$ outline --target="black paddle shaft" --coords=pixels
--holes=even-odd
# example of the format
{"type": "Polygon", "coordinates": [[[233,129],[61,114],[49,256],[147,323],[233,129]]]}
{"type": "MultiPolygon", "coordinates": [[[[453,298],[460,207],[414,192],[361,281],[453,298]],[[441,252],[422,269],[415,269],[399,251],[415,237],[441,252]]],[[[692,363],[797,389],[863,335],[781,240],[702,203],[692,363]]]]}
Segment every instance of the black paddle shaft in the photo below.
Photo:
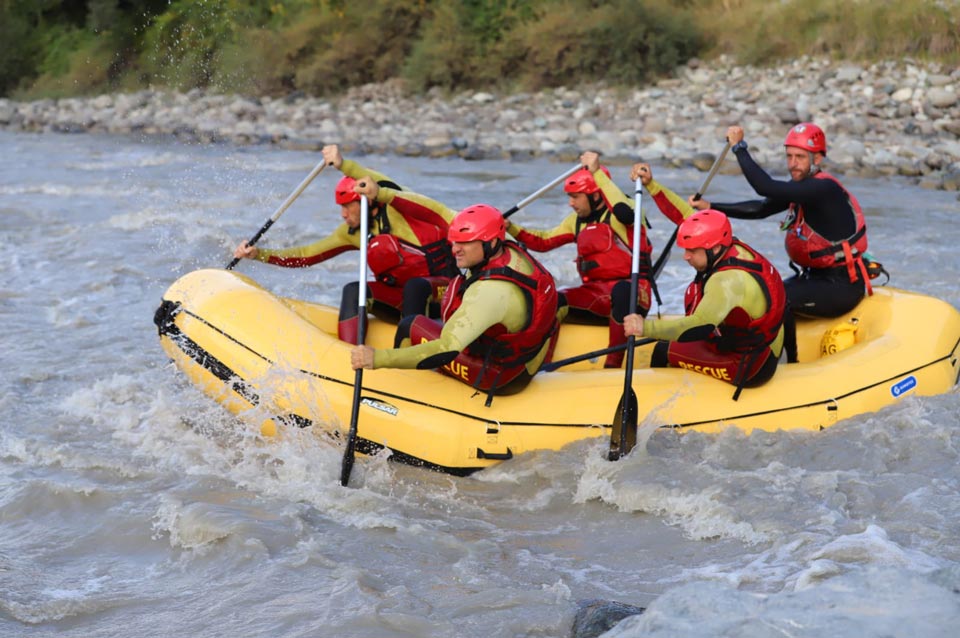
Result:
{"type": "MultiPolygon", "coordinates": [[[[260,239],[274,223],[274,219],[271,217],[247,243],[248,246],[254,246],[260,239]]],[[[240,258],[234,257],[230,263],[226,266],[226,270],[231,270],[240,262],[240,258]]]]}
{"type": "MultiPolygon", "coordinates": [[[[327,165],[325,162],[319,162],[313,169],[301,182],[294,191],[290,194],[276,211],[267,220],[256,234],[247,242],[248,246],[253,246],[271,226],[275,223],[300,195],[313,180],[318,175],[322,172],[327,165]]],[[[240,258],[234,257],[232,261],[226,266],[226,270],[231,270],[239,263],[240,258]]]]}
{"type": "MultiPolygon", "coordinates": [[[[629,336],[627,345],[623,391],[618,408],[619,430],[616,416],[611,434],[609,460],[617,460],[621,456],[630,452],[636,439],[638,408],[636,396],[632,386],[633,379],[635,336],[629,336]]],[[[641,248],[643,223],[642,206],[642,182],[638,177],[635,181],[635,213],[633,233],[632,259],[630,285],[629,314],[635,314],[637,310],[639,278],[639,253],[641,248]]]]}
{"type": "MultiPolygon", "coordinates": [[[[693,198],[695,202],[701,200],[724,159],[731,146],[728,141],[723,149],[712,165],[702,185],[693,198]]],[[[655,281],[658,278],[669,256],[677,237],[679,224],[674,230],[661,253],[652,268],[652,276],[655,281]]]]}
{"type": "MultiPolygon", "coordinates": [[[[367,326],[366,306],[367,288],[366,284],[369,212],[369,203],[366,196],[362,196],[360,201],[361,205],[360,242],[360,254],[358,276],[358,329],[356,346],[362,346],[365,342],[367,326]]],[[[340,484],[344,487],[348,485],[351,472],[354,464],[356,441],[358,434],[359,411],[362,389],[362,365],[356,369],[350,424],[341,467],[340,484]]]]}
{"type": "MultiPolygon", "coordinates": [[[[347,486],[354,465],[357,430],[359,419],[359,409],[361,400],[363,368],[359,368],[355,371],[354,390],[351,413],[350,428],[342,461],[340,479],[341,486],[347,486]]],[[[361,310],[358,317],[358,344],[363,344],[365,340],[366,324],[366,310],[361,310]]]]}
{"type": "MultiPolygon", "coordinates": [[[[628,342],[589,352],[544,364],[540,367],[540,371],[545,372],[550,372],[562,367],[582,361],[587,360],[595,359],[601,356],[622,350],[626,350],[630,345],[628,339],[628,342]]],[[[644,338],[635,340],[633,344],[634,348],[658,341],[654,338],[644,338]]]]}

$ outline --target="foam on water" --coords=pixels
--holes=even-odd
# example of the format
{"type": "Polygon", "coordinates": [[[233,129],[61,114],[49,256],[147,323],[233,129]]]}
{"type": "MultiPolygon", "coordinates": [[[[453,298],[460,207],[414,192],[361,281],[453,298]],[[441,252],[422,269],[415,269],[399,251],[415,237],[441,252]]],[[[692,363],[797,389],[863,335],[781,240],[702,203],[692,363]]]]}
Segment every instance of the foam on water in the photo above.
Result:
{"type": "MultiPolygon", "coordinates": [[[[334,437],[294,428],[265,441],[254,424],[231,415],[186,382],[164,359],[151,318],[164,289],[184,271],[226,264],[235,244],[253,233],[319,159],[317,154],[88,136],[0,135],[1,230],[7,240],[0,264],[7,277],[0,290],[0,405],[7,416],[0,440],[0,635],[71,636],[371,635],[412,636],[567,635],[578,599],[602,597],[652,607],[653,613],[620,624],[624,635],[939,635],[936,622],[957,626],[960,434],[956,393],[930,398],[910,397],[889,409],[839,424],[820,433],[688,434],[642,428],[635,452],[616,463],[605,461],[606,440],[581,441],[558,452],[526,454],[471,477],[457,478],[392,463],[387,454],[357,458],[349,489],[338,486],[342,448],[334,437]]],[[[954,196],[891,183],[852,183],[871,208],[871,246],[901,285],[960,302],[954,196]],[[903,223],[923,199],[924,224],[903,223]],[[939,265],[932,271],[915,268],[918,260],[939,265]]],[[[506,208],[563,171],[555,164],[370,157],[361,161],[456,208],[485,198],[506,208]]],[[[245,261],[240,270],[279,294],[337,304],[342,286],[355,278],[355,251],[312,269],[287,270],[245,261]]],[[[340,221],[329,195],[336,171],[325,171],[263,240],[266,246],[290,246],[322,237],[340,221]]],[[[559,190],[523,210],[517,220],[532,228],[551,228],[569,209],[559,190]]],[[[677,312],[690,269],[675,256],[659,281],[665,312],[677,312]]],[[[738,223],[737,234],[771,255],[783,256],[775,220],[738,223]]],[[[660,179],[681,191],[698,187],[703,175],[690,170],[654,167],[660,179]]],[[[719,175],[712,186],[719,200],[734,201],[747,190],[741,177],[719,175]]],[[[565,281],[574,280],[570,253],[561,249],[542,257],[565,281]]],[[[672,229],[650,208],[654,244],[661,247],[672,229]]],[[[315,396],[315,418],[346,425],[315,396]]]]}
{"type": "Polygon", "coordinates": [[[186,167],[194,161],[190,155],[185,153],[162,152],[156,153],[146,150],[143,154],[137,153],[130,153],[121,158],[113,157],[99,157],[93,160],[81,161],[68,161],[64,167],[71,170],[86,171],[94,173],[119,171],[118,172],[128,171],[131,167],[160,167],[178,164],[186,167]]]}
{"type": "MultiPolygon", "coordinates": [[[[246,415],[250,421],[241,422],[224,414],[219,406],[189,388],[185,393],[174,396],[145,387],[148,379],[116,374],[109,379],[97,381],[91,388],[78,391],[65,400],[63,409],[73,417],[87,419],[111,432],[112,439],[121,441],[146,463],[169,472],[197,475],[210,474],[266,497],[308,504],[344,525],[365,529],[405,529],[412,523],[398,506],[395,496],[365,489],[345,490],[338,485],[341,447],[326,436],[318,436],[311,430],[285,429],[279,437],[262,439],[251,424],[273,414],[271,409],[246,415]]],[[[391,477],[386,461],[387,454],[380,460],[367,458],[357,469],[353,479],[358,486],[378,478],[388,487],[391,477]],[[367,478],[368,465],[373,474],[367,478]]]]}
{"type": "Polygon", "coordinates": [[[604,638],[662,637],[681,638],[752,636],[790,636],[796,638],[843,638],[919,636],[926,638],[948,638],[956,635],[956,620],[960,611],[955,579],[952,589],[926,576],[890,569],[871,569],[841,576],[800,591],[766,595],[753,594],[710,583],[693,583],[670,590],[650,605],[644,614],[627,618],[605,634],[604,638]]]}
{"type": "Polygon", "coordinates": [[[131,187],[125,188],[106,183],[73,185],[62,183],[47,183],[34,184],[0,185],[0,195],[9,196],[22,196],[45,195],[60,199],[78,197],[100,198],[121,196],[126,197],[141,196],[142,192],[131,187]]]}

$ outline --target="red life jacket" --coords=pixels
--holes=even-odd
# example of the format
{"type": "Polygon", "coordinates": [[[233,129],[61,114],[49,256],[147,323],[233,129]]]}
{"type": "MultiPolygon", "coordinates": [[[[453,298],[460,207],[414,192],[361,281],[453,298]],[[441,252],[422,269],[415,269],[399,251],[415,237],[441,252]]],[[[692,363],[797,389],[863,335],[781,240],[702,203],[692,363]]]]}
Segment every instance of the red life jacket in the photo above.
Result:
{"type": "Polygon", "coordinates": [[[795,203],[790,204],[790,213],[782,226],[787,232],[785,239],[786,253],[793,263],[806,268],[829,268],[846,265],[851,283],[856,282],[858,269],[862,276],[869,294],[873,294],[862,255],[867,251],[867,242],[865,218],[857,199],[844,188],[836,178],[824,172],[819,172],[813,178],[830,179],[842,188],[848,199],[856,221],[856,229],[853,235],[838,242],[833,242],[820,235],[805,221],[803,208],[795,203]]]}
{"type": "Polygon", "coordinates": [[[767,311],[757,319],[752,319],[745,309],[737,306],[724,318],[707,340],[715,345],[722,352],[750,353],[759,351],[773,343],[779,333],[786,305],[786,294],[780,274],[768,260],[747,245],[734,238],[733,244],[716,264],[706,272],[698,275],[685,291],[685,309],[687,315],[691,315],[702,300],[705,285],[711,275],[722,270],[738,269],[748,273],[759,283],[767,302],[767,311]],[[744,259],[745,251],[753,255],[753,259],[744,259]]]}
{"type": "Polygon", "coordinates": [[[508,281],[516,285],[522,290],[527,301],[527,319],[523,329],[512,334],[501,324],[491,326],[475,341],[467,347],[467,352],[498,365],[502,378],[515,378],[513,372],[534,358],[559,328],[556,316],[558,304],[558,292],[553,278],[543,266],[515,242],[506,241],[501,255],[488,261],[481,270],[468,278],[461,274],[453,279],[445,292],[441,305],[441,318],[446,322],[460,306],[466,289],[478,280],[489,279],[508,281]],[[533,273],[528,276],[508,267],[512,257],[511,252],[517,253],[533,266],[533,273]]]}
{"type": "MultiPolygon", "coordinates": [[[[627,279],[631,278],[632,258],[632,235],[626,243],[615,233],[609,222],[610,215],[608,211],[603,220],[589,223],[577,231],[577,268],[583,282],[627,279]]],[[[640,278],[649,278],[651,269],[651,260],[652,246],[647,238],[646,229],[642,227],[639,268],[640,278]]]]}
{"type": "MultiPolygon", "coordinates": [[[[405,218],[418,240],[419,245],[404,240],[390,233],[389,223],[381,224],[380,234],[374,235],[368,243],[367,258],[368,264],[378,281],[391,286],[402,286],[409,280],[416,277],[439,276],[454,277],[458,272],[447,238],[448,227],[436,225],[411,218],[405,218]]],[[[385,213],[380,213],[377,217],[385,217],[385,213]]]]}

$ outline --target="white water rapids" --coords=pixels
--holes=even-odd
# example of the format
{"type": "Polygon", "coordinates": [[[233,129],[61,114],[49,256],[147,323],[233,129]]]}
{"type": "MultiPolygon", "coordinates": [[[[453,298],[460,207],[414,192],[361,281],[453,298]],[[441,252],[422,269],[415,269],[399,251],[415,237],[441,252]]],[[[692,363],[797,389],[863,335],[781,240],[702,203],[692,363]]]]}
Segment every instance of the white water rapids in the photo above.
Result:
{"type": "MultiPolygon", "coordinates": [[[[160,139],[0,133],[0,408],[0,636],[100,636],[345,636],[405,637],[568,636],[578,601],[600,597],[650,608],[607,632],[611,636],[953,637],[960,622],[960,405],[956,392],[933,398],[908,397],[894,407],[847,421],[820,433],[653,434],[629,457],[611,464],[595,441],[556,452],[529,454],[467,478],[456,478],[387,462],[386,458],[358,458],[352,488],[338,486],[341,449],[306,430],[264,443],[184,380],[162,353],[151,318],[165,288],[183,272],[228,263],[234,244],[252,235],[319,159],[317,155],[267,147],[191,146],[160,139]]],[[[893,275],[893,284],[960,303],[957,194],[926,190],[892,179],[848,182],[867,210],[872,251],[893,275]]],[[[568,168],[554,163],[379,157],[356,158],[455,208],[482,201],[506,209],[568,168]]],[[[280,294],[337,304],[341,286],[355,276],[356,252],[299,272],[246,261],[237,268],[280,294]]],[[[262,245],[292,245],[321,237],[340,221],[330,193],[338,175],[328,169],[263,238],[262,245]]],[[[777,219],[736,223],[736,233],[785,266],[777,219]]],[[[569,211],[560,189],[517,214],[530,227],[548,228],[569,211]]],[[[665,312],[678,312],[690,269],[676,253],[660,280],[665,312]]],[[[681,193],[694,192],[704,176],[694,170],[654,166],[656,178],[681,193]]],[[[705,198],[731,201],[751,195],[742,176],[720,175],[705,198]]],[[[543,258],[562,283],[574,282],[573,248],[543,258]]],[[[672,230],[646,197],[657,253],[672,230]]],[[[628,168],[611,167],[616,182],[629,189],[628,168]]]]}

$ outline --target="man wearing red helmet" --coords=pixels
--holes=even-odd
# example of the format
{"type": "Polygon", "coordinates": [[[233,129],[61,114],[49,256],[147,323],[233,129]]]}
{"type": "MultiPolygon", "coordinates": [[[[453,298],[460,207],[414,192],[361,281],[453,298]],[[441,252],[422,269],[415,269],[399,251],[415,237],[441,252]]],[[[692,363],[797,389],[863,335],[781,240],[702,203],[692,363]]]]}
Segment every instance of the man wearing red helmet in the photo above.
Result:
{"type": "Polygon", "coordinates": [[[457,266],[469,272],[457,276],[446,290],[441,305],[442,323],[421,315],[405,317],[398,326],[394,348],[376,350],[368,346],[357,346],[352,350],[351,362],[354,369],[399,368],[438,369],[442,372],[489,394],[487,403],[494,394],[512,394],[524,388],[542,363],[550,359],[558,333],[558,294],[553,278],[546,269],[515,242],[506,241],[503,214],[491,205],[477,204],[463,209],[451,222],[449,236],[457,266]]]}
{"type": "Polygon", "coordinates": [[[778,271],[765,257],[734,237],[728,217],[719,211],[707,209],[690,215],[678,227],[677,244],[684,249],[684,258],[698,273],[685,292],[685,317],[646,320],[639,313],[625,316],[626,335],[651,337],[662,340],[655,345],[650,362],[651,367],[679,367],[729,382],[735,386],[734,401],[738,398],[742,388],[759,386],[773,376],[783,347],[783,320],[786,303],[784,286],[778,271]]]}
{"type": "Polygon", "coordinates": [[[867,250],[866,226],[862,210],[856,198],[846,190],[836,178],[820,169],[827,152],[826,138],[822,130],[813,123],[803,123],[790,128],[784,143],[790,181],[773,180],[752,158],[743,139],[743,129],[738,126],[728,127],[727,135],[745,178],[763,199],[723,204],[689,200],[698,209],[713,208],[739,219],[760,219],[788,209],[788,215],[781,228],[786,231],[785,247],[796,275],[784,281],[792,312],[816,317],[835,317],[852,310],[865,295],[873,293],[863,256],[867,250]]]}
{"type": "MultiPolygon", "coordinates": [[[[608,320],[610,347],[627,342],[623,327],[623,317],[629,309],[634,213],[632,202],[612,181],[608,170],[599,164],[599,154],[587,151],[581,155],[580,160],[584,168],[571,175],[563,185],[573,212],[551,230],[527,230],[512,221],[507,228],[508,232],[530,250],[545,252],[573,242],[577,245],[577,267],[582,281],[581,285],[562,289],[572,317],[608,320]]],[[[637,307],[644,316],[650,308],[652,287],[651,258],[652,247],[647,237],[646,228],[641,228],[641,237],[637,307]]],[[[621,367],[624,350],[606,355],[605,367],[621,367]]]]}
{"type": "MultiPolygon", "coordinates": [[[[337,145],[327,145],[322,150],[326,162],[346,173],[334,188],[334,200],[340,207],[344,222],[326,237],[309,245],[280,249],[266,249],[241,243],[235,250],[235,257],[253,259],[285,267],[306,267],[322,262],[348,250],[360,250],[360,199],[362,194],[369,198],[370,216],[367,262],[376,279],[368,282],[369,298],[383,311],[404,315],[428,311],[428,303],[436,307],[450,279],[458,273],[446,238],[449,222],[456,213],[444,205],[422,195],[403,190],[383,174],[367,169],[355,162],[343,159],[337,145]]],[[[357,341],[359,293],[357,281],[344,286],[341,300],[338,333],[340,339],[353,343],[357,341]]]]}

